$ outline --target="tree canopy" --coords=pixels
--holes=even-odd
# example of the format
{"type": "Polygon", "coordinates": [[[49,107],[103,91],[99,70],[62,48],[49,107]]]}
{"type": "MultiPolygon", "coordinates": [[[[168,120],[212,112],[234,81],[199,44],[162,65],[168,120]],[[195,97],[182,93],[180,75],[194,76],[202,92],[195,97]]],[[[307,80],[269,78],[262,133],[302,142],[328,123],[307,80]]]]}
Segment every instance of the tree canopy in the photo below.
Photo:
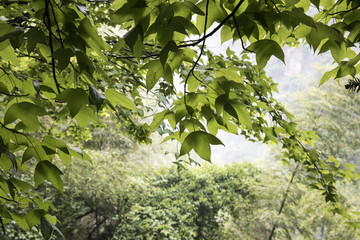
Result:
{"type": "MultiPolygon", "coordinates": [[[[282,149],[284,162],[294,161],[307,172],[311,187],[319,190],[334,211],[351,219],[351,214],[344,211],[340,204],[334,183],[339,177],[351,180],[360,178],[353,165],[342,162],[312,147],[317,135],[312,131],[300,131],[292,116],[271,94],[277,91],[276,84],[266,76],[264,68],[272,56],[286,62],[283,46],[295,47],[308,44],[316,54],[330,52],[335,64],[334,69],[325,73],[320,81],[320,85],[329,80],[347,77],[354,78],[360,71],[358,48],[360,40],[360,2],[356,0],[323,1],[187,0],[183,1],[169,0],[3,0],[0,4],[0,105],[1,109],[0,134],[0,197],[2,223],[6,223],[13,220],[25,230],[39,224],[45,239],[49,239],[57,220],[49,214],[54,208],[52,204],[36,195],[34,191],[46,180],[51,182],[59,191],[63,191],[62,169],[70,164],[71,157],[91,159],[75,142],[84,139],[87,127],[102,127],[98,116],[102,114],[112,114],[118,118],[118,129],[130,135],[138,142],[149,143],[151,139],[150,133],[156,130],[165,136],[164,141],[175,140],[182,144],[176,156],[178,166],[195,161],[191,158],[192,150],[204,160],[211,161],[211,146],[224,144],[216,136],[219,130],[242,135],[250,141],[256,141],[279,145],[282,149]],[[226,56],[213,54],[206,46],[207,41],[216,34],[220,33],[219,45],[231,39],[237,51],[227,49],[226,56]],[[72,143],[65,141],[64,125],[71,126],[72,143]],[[141,120],[147,115],[154,115],[150,124],[141,120]],[[29,178],[20,178],[19,173],[29,173],[29,178]],[[62,164],[56,164],[56,159],[61,159],[62,164]],[[252,54],[257,61],[249,60],[252,54]]],[[[358,81],[352,80],[348,88],[354,89],[358,81]]],[[[356,220],[349,220],[351,224],[356,225],[356,220]]]]}

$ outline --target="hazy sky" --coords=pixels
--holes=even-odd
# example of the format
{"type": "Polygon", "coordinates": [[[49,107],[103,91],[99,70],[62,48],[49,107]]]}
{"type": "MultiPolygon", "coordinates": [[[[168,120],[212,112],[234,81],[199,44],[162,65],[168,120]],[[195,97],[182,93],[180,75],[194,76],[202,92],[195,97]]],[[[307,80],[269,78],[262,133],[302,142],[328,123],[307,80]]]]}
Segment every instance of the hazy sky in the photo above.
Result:
{"type": "MultiPolygon", "coordinates": [[[[288,100],[294,91],[298,91],[303,89],[310,84],[317,84],[324,70],[328,69],[331,63],[327,54],[320,56],[316,55],[309,47],[300,46],[299,48],[293,48],[285,47],[284,50],[286,64],[274,57],[271,58],[266,68],[267,76],[272,77],[273,81],[279,83],[279,94],[276,94],[276,98],[283,102],[288,100]]],[[[214,162],[219,163],[238,161],[248,161],[265,160],[273,155],[270,147],[265,144],[248,142],[241,136],[237,136],[229,133],[221,132],[218,137],[223,141],[226,147],[216,146],[212,146],[212,158],[214,162]]],[[[217,53],[225,54],[227,47],[238,53],[243,52],[239,40],[234,44],[230,41],[226,42],[219,49],[220,41],[219,33],[206,42],[207,48],[217,53]]],[[[249,54],[250,57],[255,54],[249,54]]]]}

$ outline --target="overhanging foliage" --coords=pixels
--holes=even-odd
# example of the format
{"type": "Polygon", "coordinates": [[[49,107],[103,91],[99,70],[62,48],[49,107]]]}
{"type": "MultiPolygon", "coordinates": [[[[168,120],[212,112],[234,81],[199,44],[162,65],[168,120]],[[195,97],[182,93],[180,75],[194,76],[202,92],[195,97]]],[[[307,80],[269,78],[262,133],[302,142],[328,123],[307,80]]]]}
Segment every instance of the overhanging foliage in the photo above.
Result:
{"type": "Polygon", "coordinates": [[[335,158],[321,154],[312,147],[316,135],[312,132],[299,131],[290,114],[271,95],[276,90],[276,84],[266,76],[263,69],[272,55],[285,62],[282,47],[307,44],[317,53],[330,52],[336,64],[334,69],[324,74],[319,84],[332,78],[338,79],[349,75],[353,77],[360,71],[358,48],[360,37],[360,1],[319,1],[189,0],[185,1],[141,0],[90,1],[82,0],[3,0],[0,6],[1,17],[0,28],[0,85],[2,116],[0,132],[1,171],[0,186],[1,215],[4,223],[14,220],[25,229],[42,223],[44,238],[49,239],[57,221],[48,214],[50,204],[34,197],[33,188],[48,180],[61,192],[63,184],[61,177],[62,172],[52,159],[59,157],[67,167],[73,156],[89,160],[88,155],[80,149],[66,144],[61,140],[58,125],[63,122],[71,121],[80,134],[91,122],[96,123],[98,112],[110,112],[116,115],[122,128],[140,142],[150,142],[149,133],[161,126],[162,132],[170,134],[164,140],[175,139],[182,144],[177,164],[192,161],[188,154],[193,150],[208,162],[211,158],[211,145],[223,143],[216,136],[219,130],[244,135],[248,140],[279,144],[283,150],[283,160],[287,162],[293,160],[307,171],[312,187],[318,189],[333,206],[333,211],[347,216],[337,201],[338,197],[334,185],[336,178],[359,179],[352,165],[344,166],[335,158]],[[213,55],[205,46],[206,41],[219,30],[222,42],[232,39],[243,51],[239,56],[229,49],[226,56],[213,55]],[[156,96],[158,105],[164,110],[154,115],[152,124],[137,124],[137,118],[144,116],[144,110],[158,111],[143,104],[143,97],[146,93],[156,96]],[[175,93],[174,76],[180,77],[183,90],[175,93]],[[19,171],[29,172],[34,177],[25,181],[19,179],[19,171]],[[22,209],[19,213],[9,211],[8,204],[14,204],[22,209]],[[247,54],[256,54],[256,65],[248,61],[247,54]]]}

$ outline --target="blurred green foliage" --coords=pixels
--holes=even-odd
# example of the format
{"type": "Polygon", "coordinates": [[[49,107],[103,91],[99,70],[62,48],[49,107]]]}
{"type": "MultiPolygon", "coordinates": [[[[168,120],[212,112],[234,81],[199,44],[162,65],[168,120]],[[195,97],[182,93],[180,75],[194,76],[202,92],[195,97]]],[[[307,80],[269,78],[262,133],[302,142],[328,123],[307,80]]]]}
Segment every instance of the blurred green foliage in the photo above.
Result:
{"type": "MultiPolygon", "coordinates": [[[[190,167],[179,172],[176,167],[155,169],[142,169],[142,162],[136,164],[126,161],[125,155],[91,151],[93,163],[81,161],[72,163],[65,175],[64,195],[60,195],[53,191],[48,191],[47,199],[54,203],[59,211],[55,213],[60,222],[59,228],[67,239],[81,240],[90,239],[132,240],[141,239],[192,239],[196,240],[215,239],[267,239],[274,223],[278,224],[274,239],[355,239],[360,233],[359,229],[353,229],[345,223],[343,218],[328,211],[329,205],[322,201],[317,191],[307,189],[305,176],[300,172],[292,187],[282,215],[277,214],[284,192],[289,180],[290,172],[276,168],[263,169],[247,163],[243,164],[235,163],[223,166],[207,165],[200,167],[190,167]]],[[[360,185],[355,183],[351,185],[339,185],[340,193],[348,198],[342,197],[341,202],[351,211],[358,209],[360,200],[358,193],[360,185]]],[[[33,231],[13,231],[9,234],[15,239],[41,239],[40,235],[33,231]]]]}

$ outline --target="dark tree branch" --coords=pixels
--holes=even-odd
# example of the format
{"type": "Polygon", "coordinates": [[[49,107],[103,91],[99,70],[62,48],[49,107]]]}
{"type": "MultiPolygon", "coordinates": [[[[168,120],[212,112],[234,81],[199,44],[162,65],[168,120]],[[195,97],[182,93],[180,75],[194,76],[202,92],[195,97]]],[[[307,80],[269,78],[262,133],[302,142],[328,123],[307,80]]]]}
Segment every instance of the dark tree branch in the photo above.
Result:
{"type": "MultiPolygon", "coordinates": [[[[138,57],[132,56],[121,56],[113,54],[105,53],[105,55],[106,55],[113,58],[118,59],[127,59],[127,60],[131,59],[135,59],[138,57]]],[[[145,60],[143,59],[152,58],[156,58],[160,56],[160,54],[154,53],[146,53],[145,52],[146,56],[141,56],[140,59],[145,60]]]]}
{"type": "Polygon", "coordinates": [[[333,13],[328,13],[327,15],[331,16],[334,15],[342,13],[347,13],[352,11],[360,7],[360,4],[358,4],[358,5],[350,9],[342,11],[340,11],[333,13]]]}
{"type": "Polygon", "coordinates": [[[129,73],[138,84],[143,87],[146,88],[146,85],[137,78],[133,72],[125,67],[124,67],[117,63],[112,61],[109,61],[112,63],[124,70],[129,73]]]}
{"type": "Polygon", "coordinates": [[[0,95],[1,94],[11,97],[27,97],[30,95],[28,94],[23,94],[25,95],[18,94],[14,94],[6,93],[2,91],[0,91],[0,95]]]}
{"type": "Polygon", "coordinates": [[[27,1],[21,1],[23,0],[16,1],[2,0],[1,3],[8,6],[8,5],[15,4],[29,4],[29,2],[27,1]]]}
{"type": "MultiPolygon", "coordinates": [[[[55,38],[59,41],[63,48],[64,48],[63,41],[61,35],[61,31],[55,14],[54,8],[51,2],[50,1],[50,6],[52,10],[52,12],[54,19],[57,30],[59,37],[59,39],[55,38]]],[[[60,7],[59,9],[61,9],[60,7]]]]}
{"type": "Polygon", "coordinates": [[[0,222],[4,235],[6,235],[5,227],[4,226],[3,221],[1,215],[0,217],[0,222]]]}
{"type": "Polygon", "coordinates": [[[80,215],[75,218],[77,220],[79,220],[88,215],[94,212],[94,210],[92,209],[88,210],[90,211],[85,212],[85,213],[80,215]]]}
{"type": "Polygon", "coordinates": [[[233,20],[235,24],[236,29],[240,39],[243,50],[249,51],[250,52],[255,53],[255,52],[246,48],[243,41],[242,37],[240,33],[239,27],[236,20],[235,16],[233,14],[232,18],[233,16],[233,20]]]}
{"type": "Polygon", "coordinates": [[[39,61],[44,63],[49,64],[47,61],[37,56],[33,56],[28,54],[22,53],[20,52],[18,57],[24,57],[33,58],[39,61]]]}
{"type": "Polygon", "coordinates": [[[0,125],[7,130],[13,133],[14,134],[19,134],[25,136],[27,138],[28,138],[27,134],[20,132],[15,129],[12,129],[5,126],[5,123],[4,125],[1,121],[0,124],[0,125]]]}
{"type": "Polygon", "coordinates": [[[244,1],[245,0],[241,0],[235,7],[233,11],[218,24],[210,33],[207,34],[206,35],[204,30],[204,36],[201,38],[197,40],[194,40],[194,42],[187,44],[180,45],[177,47],[182,48],[183,48],[195,46],[214,34],[230,19],[234,14],[235,16],[236,11],[237,11],[244,1]]]}
{"type": "Polygon", "coordinates": [[[60,89],[60,85],[57,80],[56,73],[55,58],[54,60],[53,54],[54,52],[52,40],[52,36],[54,35],[51,29],[51,25],[50,18],[49,9],[50,1],[52,0],[45,0],[45,9],[44,18],[44,22],[48,29],[49,33],[49,45],[51,53],[51,61],[53,77],[57,90],[59,94],[61,93],[60,89]],[[47,25],[45,22],[45,18],[47,18],[47,25]]]}

